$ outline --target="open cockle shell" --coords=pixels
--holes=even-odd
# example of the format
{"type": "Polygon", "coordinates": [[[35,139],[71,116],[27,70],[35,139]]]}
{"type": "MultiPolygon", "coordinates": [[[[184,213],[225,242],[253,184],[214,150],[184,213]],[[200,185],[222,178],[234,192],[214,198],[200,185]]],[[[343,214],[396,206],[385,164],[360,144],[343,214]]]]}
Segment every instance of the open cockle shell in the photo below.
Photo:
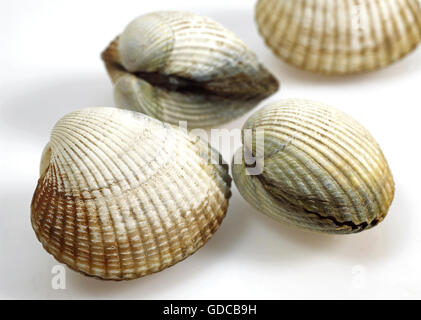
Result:
{"type": "Polygon", "coordinates": [[[297,67],[310,71],[329,74],[346,74],[370,71],[384,67],[402,58],[414,49],[421,42],[421,6],[418,0],[259,0],[256,7],[256,19],[260,33],[264,38],[268,46],[283,60],[297,67]]]}
{"type": "Polygon", "coordinates": [[[377,225],[385,218],[394,196],[394,184],[391,172],[380,148],[368,131],[352,118],[336,109],[317,102],[291,99],[270,104],[257,112],[248,119],[243,128],[243,134],[247,130],[263,132],[263,147],[255,145],[257,140],[243,139],[246,149],[257,157],[256,164],[261,166],[259,174],[253,175],[248,174],[249,170],[244,158],[243,149],[238,150],[233,162],[233,175],[235,183],[243,197],[257,209],[281,222],[317,232],[345,234],[359,232],[377,225]],[[256,152],[259,148],[264,150],[259,157],[256,152]]]}
{"type": "Polygon", "coordinates": [[[130,23],[119,37],[115,39],[103,53],[102,57],[115,86],[115,100],[118,107],[139,111],[163,121],[177,124],[181,121],[187,121],[188,127],[208,127],[229,121],[243,114],[276,91],[279,86],[277,81],[258,61],[254,53],[249,50],[244,43],[231,32],[219,24],[208,18],[185,12],[169,11],[161,11],[147,14],[139,17],[130,23]]]}
{"type": "Polygon", "coordinates": [[[90,108],[68,114],[55,125],[41,161],[41,173],[31,206],[31,221],[37,237],[47,251],[59,261],[84,274],[110,280],[127,280],[147,275],[171,266],[192,254],[207,242],[219,227],[227,211],[231,180],[226,165],[221,164],[220,154],[201,141],[181,129],[132,111],[109,108],[90,108]]]}

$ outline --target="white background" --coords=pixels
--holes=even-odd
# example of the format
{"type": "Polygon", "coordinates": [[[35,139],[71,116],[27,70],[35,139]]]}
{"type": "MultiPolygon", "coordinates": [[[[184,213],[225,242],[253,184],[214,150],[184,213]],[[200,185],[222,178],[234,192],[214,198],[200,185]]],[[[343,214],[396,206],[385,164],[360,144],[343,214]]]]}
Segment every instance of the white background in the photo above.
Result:
{"type": "MultiPolygon", "coordinates": [[[[259,37],[254,20],[254,0],[166,1],[162,0],[142,1],[0,1],[0,285],[0,298],[32,298],[183,299],[206,299],[355,298],[421,298],[421,236],[420,139],[421,48],[397,64],[375,73],[345,77],[329,77],[310,74],[288,66],[274,56],[259,37]],[[30,201],[37,182],[40,156],[54,123],[63,115],[75,109],[92,106],[113,106],[112,86],[99,57],[100,53],[117,34],[136,16],[151,11],[169,9],[187,10],[213,18],[232,30],[254,50],[261,60],[281,81],[282,89],[268,100],[297,97],[315,100],[333,105],[353,116],[369,129],[380,144],[388,160],[396,181],[396,195],[387,219],[374,229],[352,236],[333,236],[308,233],[288,228],[255,211],[240,196],[234,185],[227,217],[220,229],[205,247],[186,260],[160,273],[130,282],[107,282],[85,277],[66,268],[67,290],[53,290],[51,268],[58,263],[39,245],[30,224],[30,201]]],[[[247,115],[224,127],[240,128],[247,115]]],[[[229,160],[234,150],[224,150],[224,159],[229,160]]]]}

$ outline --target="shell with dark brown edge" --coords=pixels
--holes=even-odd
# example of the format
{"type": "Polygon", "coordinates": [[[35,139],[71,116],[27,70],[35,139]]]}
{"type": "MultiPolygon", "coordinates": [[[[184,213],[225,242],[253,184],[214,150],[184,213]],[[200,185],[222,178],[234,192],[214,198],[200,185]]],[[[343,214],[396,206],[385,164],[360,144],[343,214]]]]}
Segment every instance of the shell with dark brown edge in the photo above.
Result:
{"type": "Polygon", "coordinates": [[[59,261],[84,274],[108,280],[126,280],[141,277],[164,269],[188,257],[206,243],[218,229],[227,211],[231,182],[226,165],[222,164],[219,153],[185,131],[139,113],[111,108],[91,108],[73,112],[65,116],[55,125],[41,161],[41,173],[31,206],[31,221],[37,237],[47,251],[59,261]]]}
{"type": "Polygon", "coordinates": [[[163,121],[178,125],[179,121],[186,121],[189,128],[216,126],[229,121],[243,114],[277,91],[279,85],[275,77],[260,64],[256,57],[238,37],[215,21],[192,13],[173,11],[159,11],[140,16],[130,23],[123,32],[107,47],[102,56],[109,74],[115,86],[115,106],[141,112],[163,121]]]}

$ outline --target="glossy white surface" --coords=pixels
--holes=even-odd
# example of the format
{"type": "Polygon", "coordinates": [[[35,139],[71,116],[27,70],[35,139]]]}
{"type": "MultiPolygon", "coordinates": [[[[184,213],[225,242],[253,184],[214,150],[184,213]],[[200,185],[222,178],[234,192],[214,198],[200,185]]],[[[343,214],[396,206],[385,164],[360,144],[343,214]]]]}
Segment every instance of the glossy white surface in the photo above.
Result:
{"type": "MultiPolygon", "coordinates": [[[[421,252],[420,157],[419,140],[421,136],[420,119],[421,48],[399,62],[378,72],[347,77],[331,77],[316,75],[295,69],[278,60],[264,44],[254,22],[254,0],[164,1],[39,1],[20,0],[0,3],[0,38],[3,44],[0,53],[0,147],[2,151],[0,159],[0,298],[141,299],[268,299],[299,298],[421,298],[421,252]],[[66,290],[53,290],[51,269],[58,263],[39,245],[30,224],[30,201],[38,179],[41,153],[55,122],[63,115],[75,109],[93,106],[113,106],[112,86],[99,57],[100,53],[117,34],[136,16],[150,11],[170,9],[187,10],[213,18],[232,30],[256,52],[261,60],[281,81],[282,89],[269,100],[288,98],[304,98],[328,103],[350,114],[366,127],[381,145],[395,178],[396,194],[388,217],[378,227],[360,234],[348,236],[333,236],[308,233],[283,226],[255,211],[240,197],[234,185],[227,218],[210,242],[190,258],[160,273],[130,282],[105,282],[85,277],[66,268],[66,290]]],[[[241,127],[247,115],[223,127],[230,129],[241,127]]],[[[225,158],[228,162],[235,148],[223,148],[225,158]]]]}

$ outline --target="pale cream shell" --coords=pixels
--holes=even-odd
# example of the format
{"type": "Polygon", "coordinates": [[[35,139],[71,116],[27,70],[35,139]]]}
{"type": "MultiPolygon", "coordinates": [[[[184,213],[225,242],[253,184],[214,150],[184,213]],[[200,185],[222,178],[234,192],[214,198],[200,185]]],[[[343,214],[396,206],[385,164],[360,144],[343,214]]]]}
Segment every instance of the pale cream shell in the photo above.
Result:
{"type": "Polygon", "coordinates": [[[118,107],[136,110],[170,123],[177,124],[181,121],[188,121],[188,127],[208,127],[230,121],[249,110],[278,89],[278,81],[259,62],[256,56],[238,37],[215,21],[192,13],[173,11],[162,11],[147,14],[139,17],[130,23],[119,37],[112,42],[102,55],[115,86],[115,100],[118,107]],[[159,86],[150,79],[164,79],[171,88],[159,86]]]}
{"type": "Polygon", "coordinates": [[[186,132],[139,113],[111,108],[88,108],[68,114],[55,125],[41,161],[41,173],[31,206],[31,221],[37,237],[47,251],[59,261],[84,274],[108,280],[123,280],[132,279],[162,270],[186,258],[206,243],[218,228],[227,211],[231,180],[226,165],[222,165],[219,153],[186,132]]]}
{"type": "Polygon", "coordinates": [[[328,74],[348,74],[375,70],[386,66],[402,58],[414,49],[421,42],[421,6],[418,0],[259,0],[256,7],[256,19],[258,28],[266,43],[278,56],[288,63],[300,68],[310,71],[328,74]]]}
{"type": "Polygon", "coordinates": [[[242,130],[264,130],[264,153],[259,157],[256,153],[256,143],[244,138],[246,149],[253,152],[261,169],[259,175],[249,175],[250,170],[245,163],[242,149],[238,150],[233,160],[233,175],[236,186],[245,199],[257,209],[281,222],[311,231],[342,234],[359,232],[377,225],[385,218],[394,196],[394,184],[392,175],[386,160],[379,146],[367,130],[356,121],[339,110],[321,103],[304,100],[292,99],[272,103],[252,115],[244,126],[242,130]],[[234,163],[235,159],[241,159],[241,163],[234,163]]]}

